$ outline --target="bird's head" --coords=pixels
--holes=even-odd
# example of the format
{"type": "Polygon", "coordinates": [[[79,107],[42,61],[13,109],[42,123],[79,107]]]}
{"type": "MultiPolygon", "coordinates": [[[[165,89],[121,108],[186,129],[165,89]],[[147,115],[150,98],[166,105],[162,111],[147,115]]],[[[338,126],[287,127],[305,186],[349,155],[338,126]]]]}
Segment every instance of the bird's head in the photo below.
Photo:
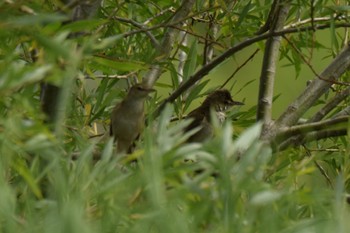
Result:
{"type": "Polygon", "coordinates": [[[149,93],[156,91],[154,89],[145,87],[141,84],[136,84],[131,87],[128,93],[128,97],[138,99],[148,98],[146,97],[150,94],[149,93]]]}
{"type": "Polygon", "coordinates": [[[244,103],[236,101],[233,100],[229,91],[225,89],[221,89],[215,91],[209,95],[208,96],[205,100],[203,104],[205,104],[212,107],[218,112],[223,112],[235,105],[244,105],[244,103]]]}

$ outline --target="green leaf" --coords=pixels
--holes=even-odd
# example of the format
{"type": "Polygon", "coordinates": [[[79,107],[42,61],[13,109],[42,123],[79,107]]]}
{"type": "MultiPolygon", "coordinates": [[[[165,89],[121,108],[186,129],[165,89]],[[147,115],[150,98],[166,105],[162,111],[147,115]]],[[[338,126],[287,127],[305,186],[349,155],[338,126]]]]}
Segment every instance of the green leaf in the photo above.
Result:
{"type": "Polygon", "coordinates": [[[114,69],[114,70],[127,72],[128,71],[134,71],[147,69],[147,67],[149,66],[144,63],[136,61],[131,61],[113,58],[103,57],[94,56],[92,59],[92,61],[97,63],[108,68],[114,69]]]}
{"type": "Polygon", "coordinates": [[[236,151],[240,151],[240,150],[244,151],[248,148],[256,141],[257,141],[260,136],[261,133],[262,123],[257,123],[252,126],[244,131],[240,136],[234,143],[234,147],[236,151]]]}
{"type": "Polygon", "coordinates": [[[38,133],[40,134],[35,135],[27,141],[26,142],[24,146],[25,150],[28,151],[32,152],[39,151],[43,149],[48,148],[52,146],[52,144],[49,140],[47,135],[42,133],[38,133]]]}
{"type": "Polygon", "coordinates": [[[337,51],[339,50],[339,44],[337,39],[337,35],[336,31],[334,18],[332,18],[330,25],[330,29],[331,43],[333,49],[334,47],[336,52],[337,51]]]}
{"type": "Polygon", "coordinates": [[[194,40],[190,48],[190,50],[186,61],[184,66],[183,75],[184,76],[183,79],[186,80],[193,74],[196,69],[197,65],[197,40],[194,40]]]}
{"type": "Polygon", "coordinates": [[[57,35],[55,38],[51,38],[43,35],[41,34],[35,34],[35,33],[32,35],[39,43],[42,46],[48,51],[55,55],[57,57],[61,56],[62,57],[65,59],[69,59],[70,57],[70,52],[68,47],[63,46],[64,41],[68,36],[68,32],[64,33],[62,33],[57,35]]]}
{"type": "Polygon", "coordinates": [[[281,193],[277,191],[267,190],[258,193],[254,195],[250,201],[251,204],[256,207],[268,205],[276,201],[282,197],[282,193],[281,193]]]}
{"type": "Polygon", "coordinates": [[[52,66],[51,65],[47,65],[39,67],[40,68],[24,67],[23,69],[19,69],[18,64],[17,65],[16,63],[17,67],[12,67],[7,71],[9,72],[2,73],[0,76],[0,91],[13,90],[24,86],[30,84],[37,82],[45,78],[48,72],[52,70],[52,66]]]}
{"type": "Polygon", "coordinates": [[[210,80],[206,80],[197,85],[192,88],[190,93],[187,98],[185,103],[184,110],[183,109],[184,113],[188,108],[192,102],[196,97],[197,99],[200,92],[201,92],[210,80]]]}
{"type": "Polygon", "coordinates": [[[68,17],[64,15],[62,15],[55,13],[51,13],[53,14],[45,14],[31,15],[19,16],[8,21],[10,24],[20,26],[26,27],[34,25],[43,25],[51,23],[60,22],[67,20],[68,20],[68,17]]]}
{"type": "Polygon", "coordinates": [[[82,20],[71,22],[73,23],[66,24],[63,26],[62,26],[60,30],[64,31],[66,30],[70,32],[78,32],[86,30],[91,30],[107,22],[107,20],[95,19],[91,20],[82,20]]]}
{"type": "Polygon", "coordinates": [[[335,11],[340,11],[345,12],[350,11],[350,6],[346,5],[336,5],[332,6],[328,6],[327,8],[331,9],[335,11]]]}
{"type": "Polygon", "coordinates": [[[115,44],[115,43],[123,38],[123,35],[114,35],[116,36],[105,37],[107,38],[100,39],[99,43],[96,43],[93,47],[93,49],[98,50],[104,49],[109,47],[115,44]]]}
{"type": "Polygon", "coordinates": [[[235,26],[237,28],[239,28],[246,17],[247,16],[250,9],[251,3],[251,1],[248,2],[248,3],[243,9],[240,13],[239,16],[239,18],[235,26]]]}
{"type": "Polygon", "coordinates": [[[26,181],[28,185],[37,198],[41,199],[42,198],[42,194],[40,189],[32,174],[25,163],[22,159],[16,159],[14,162],[13,167],[26,181]]]}

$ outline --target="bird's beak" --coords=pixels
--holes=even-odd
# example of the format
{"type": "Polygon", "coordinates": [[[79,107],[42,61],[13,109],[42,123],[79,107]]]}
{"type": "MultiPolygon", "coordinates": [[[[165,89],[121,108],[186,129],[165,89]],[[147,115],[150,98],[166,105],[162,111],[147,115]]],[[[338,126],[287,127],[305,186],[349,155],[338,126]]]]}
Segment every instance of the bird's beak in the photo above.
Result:
{"type": "Polygon", "coordinates": [[[232,100],[231,103],[232,106],[237,105],[244,105],[244,103],[232,100]]]}
{"type": "Polygon", "coordinates": [[[244,103],[238,101],[234,101],[233,99],[232,104],[233,105],[244,105],[244,103]]]}

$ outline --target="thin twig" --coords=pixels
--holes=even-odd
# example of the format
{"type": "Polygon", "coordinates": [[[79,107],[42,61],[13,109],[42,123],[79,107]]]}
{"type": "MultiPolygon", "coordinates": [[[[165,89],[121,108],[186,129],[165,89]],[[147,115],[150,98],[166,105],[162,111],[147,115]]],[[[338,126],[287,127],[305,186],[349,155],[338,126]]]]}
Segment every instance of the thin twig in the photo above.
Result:
{"type": "MultiPolygon", "coordinates": [[[[143,29],[147,29],[144,25],[133,20],[120,17],[116,16],[112,17],[112,19],[113,19],[130,24],[138,28],[143,29]]],[[[160,45],[158,41],[150,31],[146,30],[145,33],[150,39],[151,42],[153,46],[157,49],[158,49],[160,45]]]]}
{"type": "Polygon", "coordinates": [[[346,152],[346,150],[344,149],[340,149],[336,148],[338,149],[332,148],[327,148],[323,149],[309,149],[309,151],[314,152],[327,152],[334,153],[338,152],[336,153],[342,152],[346,152]]]}
{"type": "MultiPolygon", "coordinates": [[[[315,160],[313,160],[314,163],[320,172],[325,178],[329,185],[333,188],[334,188],[331,180],[324,168],[315,160]]],[[[308,154],[308,157],[312,157],[311,152],[304,144],[303,146],[306,151],[307,156],[308,154]]]]}
{"type": "Polygon", "coordinates": [[[345,17],[343,16],[334,14],[332,17],[328,16],[326,17],[322,17],[310,18],[303,20],[296,22],[298,23],[293,23],[284,27],[284,29],[295,28],[302,26],[306,24],[312,23],[313,22],[312,28],[315,28],[315,23],[320,22],[327,22],[333,19],[339,19],[337,20],[345,19],[345,17]]]}
{"type": "Polygon", "coordinates": [[[301,58],[310,69],[315,76],[319,79],[324,81],[329,82],[333,84],[337,84],[341,85],[350,86],[350,83],[346,82],[337,81],[333,79],[326,79],[322,77],[317,73],[313,67],[309,62],[304,56],[300,50],[295,46],[293,42],[292,42],[285,36],[282,37],[292,46],[292,47],[300,56],[301,58]]]}
{"type": "Polygon", "coordinates": [[[173,12],[173,13],[175,12],[175,8],[174,7],[171,7],[167,8],[161,11],[155,15],[143,22],[143,25],[149,24],[152,21],[158,17],[163,15],[167,12],[170,11],[168,12],[173,12]]]}
{"type": "Polygon", "coordinates": [[[182,31],[186,32],[186,33],[203,40],[203,41],[207,41],[213,44],[215,44],[221,47],[221,48],[225,48],[225,46],[224,46],[218,42],[214,40],[208,39],[205,37],[188,30],[181,28],[175,25],[170,25],[169,27],[176,29],[180,31],[182,31]]]}
{"type": "Polygon", "coordinates": [[[253,59],[255,55],[259,52],[260,49],[256,49],[242,64],[235,69],[235,70],[230,76],[220,87],[220,89],[224,87],[238,72],[241,69],[251,60],[253,59]]]}
{"type": "Polygon", "coordinates": [[[86,75],[85,76],[86,79],[100,78],[101,79],[107,78],[110,79],[127,79],[134,76],[136,73],[137,75],[137,71],[136,71],[123,75],[117,75],[119,74],[111,75],[97,75],[97,74],[92,76],[86,75]]]}

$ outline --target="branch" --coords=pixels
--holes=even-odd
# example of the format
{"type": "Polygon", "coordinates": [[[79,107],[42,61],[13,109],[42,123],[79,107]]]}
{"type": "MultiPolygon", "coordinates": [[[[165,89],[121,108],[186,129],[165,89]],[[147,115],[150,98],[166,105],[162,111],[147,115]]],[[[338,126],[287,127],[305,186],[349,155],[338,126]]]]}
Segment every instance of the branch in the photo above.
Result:
{"type": "Polygon", "coordinates": [[[295,138],[291,138],[288,140],[279,145],[278,150],[279,151],[285,150],[285,149],[291,145],[295,147],[306,143],[309,142],[316,141],[322,139],[333,137],[336,137],[343,136],[347,135],[347,129],[340,129],[332,130],[334,129],[330,130],[324,130],[315,132],[311,132],[305,135],[301,140],[299,139],[295,140],[295,138]]]}
{"type": "MultiPolygon", "coordinates": [[[[55,131],[57,135],[60,130],[65,117],[67,106],[67,92],[70,91],[71,85],[64,85],[71,77],[65,77],[63,82],[63,86],[59,87],[53,84],[46,82],[41,83],[41,90],[40,99],[42,111],[48,116],[47,121],[49,123],[55,123],[55,131]]],[[[99,6],[100,6],[101,0],[93,0],[91,1],[63,1],[67,3],[65,6],[65,11],[69,9],[73,9],[72,21],[75,21],[88,18],[93,16],[96,12],[99,6]]],[[[80,33],[71,33],[70,36],[71,38],[76,36],[80,33]]]]}
{"type": "Polygon", "coordinates": [[[235,70],[225,82],[221,85],[219,89],[222,89],[236,74],[240,70],[251,60],[253,59],[255,55],[259,52],[260,49],[256,49],[246,61],[245,61],[235,69],[235,70]]]}
{"type": "MultiPolygon", "coordinates": [[[[148,87],[152,87],[161,74],[162,70],[159,64],[157,63],[165,61],[170,55],[175,38],[175,35],[177,30],[173,28],[168,27],[163,37],[163,39],[158,50],[155,56],[156,57],[156,61],[154,65],[152,65],[149,72],[147,72],[142,81],[145,86],[148,87]]],[[[172,24],[175,22],[179,23],[179,20],[181,20],[187,16],[190,12],[195,2],[195,0],[183,0],[182,4],[171,19],[170,24],[172,24]]]]}
{"type": "Polygon", "coordinates": [[[211,42],[209,43],[214,44],[222,48],[225,48],[225,46],[217,41],[206,37],[194,32],[190,30],[185,29],[181,27],[179,27],[175,25],[168,25],[168,27],[176,29],[179,31],[181,31],[185,32],[185,33],[193,36],[194,37],[198,38],[199,43],[200,42],[203,42],[205,44],[207,42],[211,42]]]}
{"type": "MultiPolygon", "coordinates": [[[[203,65],[205,65],[211,61],[213,57],[214,53],[214,48],[213,44],[215,44],[211,41],[216,41],[217,34],[219,30],[219,26],[218,25],[215,21],[216,21],[216,16],[215,11],[213,14],[209,14],[208,17],[209,18],[208,29],[206,33],[205,40],[203,56],[203,65]]],[[[213,3],[213,1],[209,1],[210,7],[212,7],[213,3]]]]}
{"type": "Polygon", "coordinates": [[[285,29],[292,28],[297,28],[303,25],[310,23],[322,22],[326,22],[331,20],[338,19],[336,20],[346,19],[346,16],[342,15],[340,15],[334,14],[331,18],[330,16],[324,17],[310,18],[296,22],[297,23],[293,23],[289,25],[287,25],[283,28],[285,29]]]}
{"type": "Polygon", "coordinates": [[[160,16],[164,15],[166,12],[171,11],[169,12],[174,12],[175,14],[175,9],[172,7],[168,7],[170,8],[167,8],[163,10],[162,10],[158,13],[150,18],[143,22],[143,25],[149,24],[152,21],[160,16]]]}
{"type": "Polygon", "coordinates": [[[333,118],[335,118],[346,115],[350,115],[350,106],[347,107],[333,116],[333,118]]]}
{"type": "Polygon", "coordinates": [[[276,138],[280,139],[280,137],[284,138],[306,133],[314,131],[322,130],[331,128],[336,126],[340,124],[347,123],[349,120],[349,115],[345,115],[347,116],[342,116],[335,118],[317,122],[307,123],[302,125],[298,125],[289,127],[285,127],[280,129],[276,138]]]}
{"type": "MultiPolygon", "coordinates": [[[[216,6],[212,8],[206,8],[201,11],[196,12],[188,15],[183,18],[180,18],[176,21],[173,20],[171,23],[165,22],[161,23],[157,25],[142,29],[138,29],[127,32],[120,34],[121,37],[126,37],[131,36],[135,34],[141,33],[143,32],[156,30],[160,28],[166,28],[171,27],[175,28],[176,26],[177,25],[189,19],[196,19],[196,15],[200,15],[211,10],[219,8],[219,6],[216,6]]],[[[144,22],[144,24],[148,23],[149,22],[144,22]]],[[[195,35],[198,36],[200,35],[195,35]]]]}
{"type": "MultiPolygon", "coordinates": [[[[320,121],[326,115],[333,109],[342,101],[347,98],[350,93],[350,88],[347,88],[347,89],[341,92],[336,95],[322,108],[317,112],[307,121],[308,123],[320,121]]],[[[283,145],[283,148],[287,148],[291,143],[295,144],[296,141],[301,141],[303,137],[303,135],[298,135],[284,141],[284,142],[280,144],[283,145]]],[[[334,119],[338,118],[342,116],[349,116],[350,114],[350,107],[344,109],[331,118],[334,119]]]]}
{"type": "Polygon", "coordinates": [[[326,92],[332,84],[332,81],[340,78],[343,73],[347,70],[350,65],[350,47],[346,46],[343,50],[332,62],[320,75],[324,79],[331,81],[329,82],[316,78],[311,82],[300,96],[286,109],[275,123],[275,128],[272,132],[268,137],[273,136],[273,131],[277,131],[277,129],[285,126],[289,126],[295,124],[302,115],[318,100],[320,96],[326,92]]]}
{"type": "MultiPolygon", "coordinates": [[[[324,168],[315,160],[314,159],[314,163],[319,170],[321,174],[325,177],[329,185],[333,188],[333,185],[330,178],[324,168]]],[[[311,150],[309,149],[304,145],[303,146],[306,151],[306,154],[310,157],[312,157],[311,150]]]]}
{"type": "MultiPolygon", "coordinates": [[[[264,124],[268,124],[271,120],[272,108],[273,94],[273,90],[275,81],[276,61],[278,59],[281,37],[277,36],[278,37],[270,37],[266,42],[262,68],[260,79],[259,88],[258,102],[257,111],[257,121],[262,120],[264,124]]],[[[290,0],[286,0],[280,2],[277,7],[278,7],[274,16],[274,20],[272,23],[270,31],[277,31],[283,29],[283,26],[288,14],[290,6],[290,0]]]]}
{"type": "Polygon", "coordinates": [[[292,47],[301,58],[304,62],[310,69],[315,76],[319,79],[323,80],[324,81],[331,82],[332,84],[336,84],[350,86],[350,83],[346,82],[344,82],[332,80],[325,79],[320,76],[313,67],[310,63],[305,57],[302,53],[292,41],[291,41],[285,36],[282,37],[292,46],[292,47]]]}
{"type": "Polygon", "coordinates": [[[180,44],[181,46],[179,47],[178,56],[179,63],[178,64],[178,83],[182,83],[183,81],[183,77],[185,64],[188,56],[187,55],[186,51],[185,51],[181,48],[184,48],[188,46],[188,34],[185,32],[187,31],[180,31],[179,34],[180,44]]]}
{"type": "Polygon", "coordinates": [[[265,23],[255,34],[258,35],[262,34],[270,30],[271,26],[275,20],[276,16],[278,15],[279,1],[280,0],[274,0],[271,6],[267,19],[265,23]]]}
{"type": "Polygon", "coordinates": [[[309,122],[315,122],[321,120],[325,116],[332,110],[336,107],[337,107],[339,103],[340,103],[347,98],[350,94],[350,87],[348,87],[348,88],[339,93],[338,93],[322,108],[311,117],[308,121],[309,122]]]}
{"type": "Polygon", "coordinates": [[[102,79],[106,78],[111,79],[127,79],[131,77],[133,77],[137,75],[138,71],[134,71],[129,73],[128,74],[120,75],[117,74],[113,75],[94,74],[93,76],[87,75],[84,76],[85,79],[92,79],[97,78],[102,79]]]}
{"type": "Polygon", "coordinates": [[[302,125],[292,127],[282,130],[285,132],[280,132],[279,137],[275,137],[280,141],[284,140],[287,136],[293,136],[289,138],[278,145],[278,151],[284,150],[290,146],[298,146],[304,143],[324,138],[328,136],[333,137],[346,135],[347,127],[339,129],[328,129],[331,127],[337,127],[339,128],[338,124],[343,124],[349,121],[349,115],[342,115],[342,116],[319,122],[309,123],[302,125]],[[294,137],[293,135],[298,135],[294,137]]]}
{"type": "Polygon", "coordinates": [[[81,20],[85,19],[90,18],[95,14],[97,10],[100,6],[101,2],[101,0],[87,0],[85,1],[74,1],[73,5],[74,3],[75,7],[74,8],[73,16],[72,17],[73,21],[81,20]],[[75,5],[76,4],[75,2],[79,2],[75,5]]]}
{"type": "MultiPolygon", "coordinates": [[[[224,53],[214,59],[206,65],[204,66],[194,74],[185,82],[180,85],[178,89],[173,92],[169,97],[162,102],[156,110],[154,114],[157,116],[166,105],[167,103],[172,102],[177,98],[185,91],[210,72],[210,71],[223,62],[228,58],[243,49],[255,43],[263,40],[273,36],[281,36],[286,34],[297,33],[312,30],[311,26],[307,26],[300,28],[290,28],[275,32],[271,32],[253,37],[241,42],[225,51],[224,53]]],[[[326,29],[332,26],[330,25],[316,25],[315,28],[319,30],[326,29]]],[[[339,24],[334,25],[335,28],[344,27],[350,27],[350,24],[346,23],[339,24]]]]}
{"type": "MultiPolygon", "coordinates": [[[[129,23],[130,24],[138,28],[143,29],[147,29],[144,25],[133,20],[120,17],[116,16],[112,18],[114,19],[123,22],[129,23]]],[[[153,46],[157,49],[159,49],[160,46],[158,41],[153,35],[150,31],[146,30],[145,33],[149,38],[153,46]]]]}

